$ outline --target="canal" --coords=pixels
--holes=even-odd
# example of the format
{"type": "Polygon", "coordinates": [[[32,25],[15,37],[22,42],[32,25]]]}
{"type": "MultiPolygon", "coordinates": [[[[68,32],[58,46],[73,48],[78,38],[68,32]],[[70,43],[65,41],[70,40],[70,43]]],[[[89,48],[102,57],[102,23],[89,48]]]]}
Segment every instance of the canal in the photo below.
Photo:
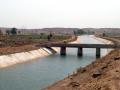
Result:
{"type": "MultiPolygon", "coordinates": [[[[25,63],[14,65],[14,66],[2,69],[0,69],[0,90],[41,90],[41,89],[46,87],[54,83],[59,80],[60,80],[64,78],[69,74],[70,74],[78,68],[81,67],[83,67],[89,64],[96,59],[95,54],[95,49],[83,49],[83,57],[77,57],[77,49],[70,48],[72,49],[67,49],[67,56],[63,57],[58,54],[52,55],[36,60],[35,60],[25,63]]],[[[79,43],[90,43],[99,44],[103,42],[100,41],[95,39],[94,36],[91,36],[85,35],[80,37],[79,43]]],[[[102,57],[103,56],[107,54],[107,50],[105,49],[103,49],[101,55],[102,53],[102,57]]]]}

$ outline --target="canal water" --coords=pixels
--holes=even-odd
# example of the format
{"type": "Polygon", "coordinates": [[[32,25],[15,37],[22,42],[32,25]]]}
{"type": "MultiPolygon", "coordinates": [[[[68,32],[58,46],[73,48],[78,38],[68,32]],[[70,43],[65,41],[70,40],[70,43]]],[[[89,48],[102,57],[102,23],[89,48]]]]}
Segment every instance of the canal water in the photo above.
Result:
{"type": "MultiPolygon", "coordinates": [[[[14,65],[14,66],[2,69],[0,69],[0,90],[41,90],[41,89],[46,87],[54,83],[59,80],[60,80],[64,78],[69,74],[70,74],[78,68],[81,67],[83,67],[89,64],[96,59],[95,54],[95,49],[83,49],[83,57],[77,57],[77,49],[73,49],[67,49],[67,56],[63,57],[58,54],[52,55],[36,60],[25,63],[14,65]]],[[[98,44],[98,43],[102,44],[102,42],[97,40],[91,36],[83,35],[85,36],[81,36],[80,39],[79,43],[91,43],[98,44]]],[[[102,52],[102,56],[107,54],[107,50],[105,49],[103,49],[102,52]]]]}

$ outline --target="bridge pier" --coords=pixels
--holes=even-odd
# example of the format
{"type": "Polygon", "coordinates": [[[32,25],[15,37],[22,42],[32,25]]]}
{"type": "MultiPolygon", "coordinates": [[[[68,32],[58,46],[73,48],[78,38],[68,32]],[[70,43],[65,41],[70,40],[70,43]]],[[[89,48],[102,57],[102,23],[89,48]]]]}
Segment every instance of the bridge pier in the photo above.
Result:
{"type": "Polygon", "coordinates": [[[96,48],[96,57],[98,58],[101,56],[100,53],[101,55],[100,48],[96,48]]]}
{"type": "Polygon", "coordinates": [[[79,47],[78,48],[77,56],[82,56],[83,54],[83,48],[79,47]]]}
{"type": "MultiPolygon", "coordinates": [[[[60,43],[50,43],[46,44],[40,45],[42,44],[38,45],[35,46],[39,47],[37,46],[41,47],[60,47],[61,48],[60,53],[62,55],[66,55],[66,48],[78,48],[77,56],[78,54],[78,56],[82,56],[83,52],[83,48],[96,48],[96,56],[98,59],[101,55],[101,51],[100,53],[101,48],[116,48],[120,49],[120,45],[110,44],[74,44],[60,43]]],[[[51,48],[49,48],[49,49],[50,49],[51,48]]]]}
{"type": "Polygon", "coordinates": [[[60,54],[63,56],[67,55],[66,54],[66,47],[61,47],[60,54]]]}

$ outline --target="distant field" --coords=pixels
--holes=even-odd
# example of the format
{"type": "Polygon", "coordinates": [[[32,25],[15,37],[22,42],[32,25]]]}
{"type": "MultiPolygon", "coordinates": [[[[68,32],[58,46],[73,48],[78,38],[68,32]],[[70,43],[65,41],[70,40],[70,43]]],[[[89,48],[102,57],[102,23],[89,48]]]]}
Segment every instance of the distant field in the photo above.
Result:
{"type": "Polygon", "coordinates": [[[25,52],[27,51],[39,49],[40,48],[35,46],[38,44],[40,44],[38,45],[45,43],[43,44],[51,42],[54,43],[68,42],[71,41],[76,40],[76,37],[65,35],[53,35],[51,39],[48,41],[48,35],[5,35],[3,36],[4,35],[0,36],[0,55],[11,54],[21,52],[25,52]]]}
{"type": "MultiPolygon", "coordinates": [[[[7,46],[20,45],[29,44],[36,43],[40,42],[40,43],[49,41],[48,40],[48,35],[43,34],[41,35],[1,35],[0,38],[0,46],[7,46]]],[[[52,35],[51,40],[50,38],[51,43],[53,41],[59,41],[68,39],[72,36],[66,35],[52,35]]]]}
{"type": "MultiPolygon", "coordinates": [[[[30,39],[28,40],[41,39],[47,39],[48,35],[1,35],[0,38],[0,40],[4,40],[8,39],[6,40],[12,39],[16,40],[27,39],[27,40],[30,39]]],[[[69,35],[53,35],[52,39],[66,39],[70,37],[69,35]]]]}

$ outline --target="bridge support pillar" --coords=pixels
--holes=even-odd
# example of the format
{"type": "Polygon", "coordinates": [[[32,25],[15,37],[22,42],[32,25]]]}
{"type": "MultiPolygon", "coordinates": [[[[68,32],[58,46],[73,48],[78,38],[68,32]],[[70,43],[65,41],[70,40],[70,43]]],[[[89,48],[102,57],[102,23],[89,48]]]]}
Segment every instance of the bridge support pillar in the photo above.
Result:
{"type": "Polygon", "coordinates": [[[67,55],[66,54],[66,47],[61,47],[60,54],[63,56],[67,55]]]}
{"type": "Polygon", "coordinates": [[[83,54],[83,48],[79,47],[78,48],[77,56],[82,56],[83,54]]]}
{"type": "Polygon", "coordinates": [[[96,58],[99,58],[101,56],[100,53],[101,55],[100,48],[96,48],[96,58]]]}

